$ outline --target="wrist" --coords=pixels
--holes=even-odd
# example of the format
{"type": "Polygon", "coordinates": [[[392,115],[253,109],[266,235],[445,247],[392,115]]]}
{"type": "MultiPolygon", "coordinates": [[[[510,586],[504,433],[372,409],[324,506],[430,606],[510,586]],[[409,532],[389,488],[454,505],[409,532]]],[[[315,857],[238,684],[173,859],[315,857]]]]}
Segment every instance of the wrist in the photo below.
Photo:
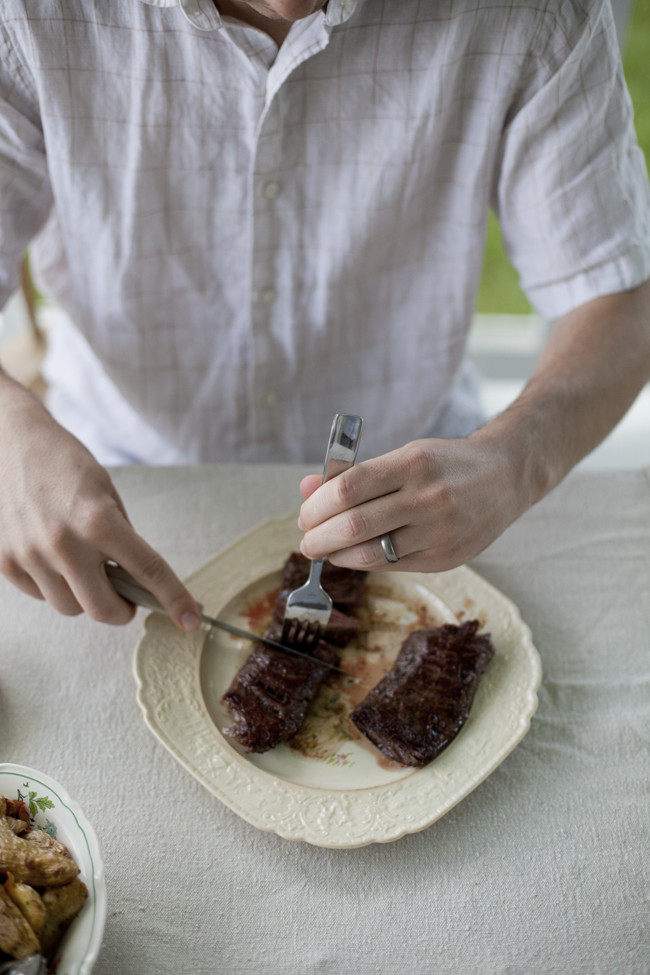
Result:
{"type": "Polygon", "coordinates": [[[13,435],[21,422],[29,422],[39,416],[51,417],[49,413],[39,398],[19,382],[10,376],[0,368],[0,433],[9,435],[13,435]]]}
{"type": "Polygon", "coordinates": [[[539,423],[533,413],[522,404],[514,403],[503,413],[489,421],[472,435],[471,439],[490,457],[490,462],[498,477],[497,483],[510,494],[512,507],[519,508],[516,518],[540,500],[558,484],[565,472],[558,469],[557,459],[545,443],[539,423]]]}

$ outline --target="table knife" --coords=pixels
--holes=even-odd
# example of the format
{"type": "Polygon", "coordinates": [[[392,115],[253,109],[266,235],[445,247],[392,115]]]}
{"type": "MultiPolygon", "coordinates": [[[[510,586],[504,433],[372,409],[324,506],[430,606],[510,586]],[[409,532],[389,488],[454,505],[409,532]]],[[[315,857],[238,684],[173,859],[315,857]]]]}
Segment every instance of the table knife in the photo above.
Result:
{"type": "MultiPolygon", "coordinates": [[[[154,595],[137,581],[125,570],[121,566],[108,562],[104,567],[108,578],[117,593],[131,603],[158,612],[168,615],[154,595]]],[[[218,628],[239,637],[261,643],[317,663],[324,667],[357,681],[360,679],[334,665],[297,650],[290,646],[254,633],[226,622],[218,618],[206,615],[200,606],[202,621],[209,626],[218,628]]]]}

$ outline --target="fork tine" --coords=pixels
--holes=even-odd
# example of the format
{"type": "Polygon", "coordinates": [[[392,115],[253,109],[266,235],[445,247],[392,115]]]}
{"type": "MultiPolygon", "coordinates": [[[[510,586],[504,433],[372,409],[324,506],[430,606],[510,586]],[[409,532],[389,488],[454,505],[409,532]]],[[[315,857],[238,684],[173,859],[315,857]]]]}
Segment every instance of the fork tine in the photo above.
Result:
{"type": "Polygon", "coordinates": [[[288,645],[293,645],[293,636],[298,622],[297,619],[285,617],[283,623],[280,641],[288,645]]]}
{"type": "MultiPolygon", "coordinates": [[[[325,558],[311,560],[307,581],[289,594],[286,601],[282,634],[284,642],[298,648],[312,650],[320,636],[321,628],[327,626],[333,609],[332,599],[319,583],[325,558]]],[[[337,414],[332,424],[323,472],[323,483],[353,466],[356,457],[362,425],[362,418],[351,414],[337,414]]]]}
{"type": "Polygon", "coordinates": [[[282,642],[296,649],[308,651],[315,647],[320,637],[321,626],[318,622],[301,621],[296,618],[285,618],[282,630],[282,642]]]}
{"type": "Polygon", "coordinates": [[[306,649],[311,650],[315,648],[320,639],[321,633],[321,626],[319,622],[316,621],[304,624],[300,630],[300,643],[301,649],[306,649]]]}

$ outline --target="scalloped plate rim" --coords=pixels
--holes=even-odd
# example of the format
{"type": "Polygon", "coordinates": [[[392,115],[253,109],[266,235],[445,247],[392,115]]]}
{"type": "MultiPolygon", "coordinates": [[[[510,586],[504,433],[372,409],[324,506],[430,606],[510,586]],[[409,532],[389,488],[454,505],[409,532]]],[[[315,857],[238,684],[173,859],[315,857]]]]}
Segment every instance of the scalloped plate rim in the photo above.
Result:
{"type": "MultiPolygon", "coordinates": [[[[288,829],[278,822],[270,823],[240,802],[218,778],[205,772],[186,748],[179,745],[176,734],[163,727],[147,697],[146,682],[141,671],[144,643],[159,636],[155,630],[161,626],[170,628],[174,625],[158,614],[150,614],[145,621],[145,631],[134,651],[133,668],[137,686],[137,700],[148,728],[191,775],[236,814],[261,831],[274,833],[281,837],[331,849],[352,849],[375,843],[391,842],[427,828],[448,812],[487,778],[517,746],[527,733],[539,703],[537,694],[542,678],[541,660],[532,640],[532,634],[515,604],[474,570],[465,565],[444,573],[402,574],[420,579],[464,576],[473,581],[499,605],[517,627],[519,642],[528,664],[528,678],[517,719],[507,740],[491,758],[463,780],[462,786],[447,796],[444,807],[418,821],[387,827],[381,823],[363,836],[344,836],[326,829],[290,824],[288,829]]],[[[253,777],[293,797],[299,803],[341,806],[344,798],[355,794],[385,797],[396,791],[405,791],[405,784],[416,780],[416,791],[423,792],[429,775],[447,761],[466,729],[462,729],[459,735],[433,763],[400,781],[357,790],[334,790],[298,784],[275,776],[263,769],[255,768],[253,777]]],[[[270,526],[290,528],[297,518],[296,512],[287,515],[263,520],[213,555],[186,577],[186,584],[191,588],[201,581],[210,569],[270,526]]],[[[214,735],[214,746],[234,765],[251,770],[251,764],[225,741],[205,711],[214,735]]],[[[285,549],[293,548],[293,540],[286,540],[285,549]]],[[[264,574],[260,571],[252,580],[264,574]]],[[[182,640],[189,638],[179,633],[182,640]]]]}

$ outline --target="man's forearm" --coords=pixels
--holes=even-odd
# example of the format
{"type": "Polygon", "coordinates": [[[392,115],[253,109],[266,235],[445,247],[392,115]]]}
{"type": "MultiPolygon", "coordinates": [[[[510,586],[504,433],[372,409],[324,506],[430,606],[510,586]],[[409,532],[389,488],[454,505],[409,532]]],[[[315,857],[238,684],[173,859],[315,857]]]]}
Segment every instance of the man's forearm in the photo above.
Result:
{"type": "Polygon", "coordinates": [[[12,410],[33,406],[45,410],[36,396],[21,383],[6,372],[0,361],[0,450],[3,437],[11,434],[12,426],[12,410]]]}
{"type": "Polygon", "coordinates": [[[48,600],[58,611],[71,616],[84,611],[96,620],[125,624],[135,612],[113,589],[103,568],[107,561],[116,561],[156,595],[170,616],[184,630],[196,629],[201,624],[196,602],[163,558],[136,533],[108,474],[77,439],[58,424],[32,393],[0,371],[0,573],[26,594],[48,600]]]}
{"type": "Polygon", "coordinates": [[[556,323],[533,374],[519,397],[500,415],[475,434],[478,439],[508,444],[515,466],[519,465],[527,506],[539,500],[563,478],[573,466],[600,443],[620,420],[650,377],[650,285],[650,280],[637,289],[597,299],[575,310],[556,323]]]}

